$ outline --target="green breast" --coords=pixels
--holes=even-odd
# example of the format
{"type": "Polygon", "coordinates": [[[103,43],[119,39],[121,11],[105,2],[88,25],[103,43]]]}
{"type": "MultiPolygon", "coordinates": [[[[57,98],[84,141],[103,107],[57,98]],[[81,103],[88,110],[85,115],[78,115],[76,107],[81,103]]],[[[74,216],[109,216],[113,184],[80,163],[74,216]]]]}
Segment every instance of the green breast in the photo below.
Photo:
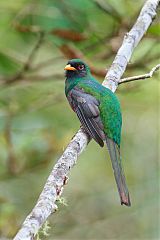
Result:
{"type": "Polygon", "coordinates": [[[102,120],[104,127],[104,131],[107,136],[108,137],[112,139],[120,146],[121,136],[121,130],[122,120],[120,104],[118,99],[114,93],[110,90],[101,85],[100,83],[95,80],[91,80],[81,81],[76,85],[84,89],[85,92],[90,94],[100,101],[100,108],[99,106],[101,119],[102,120]]]}

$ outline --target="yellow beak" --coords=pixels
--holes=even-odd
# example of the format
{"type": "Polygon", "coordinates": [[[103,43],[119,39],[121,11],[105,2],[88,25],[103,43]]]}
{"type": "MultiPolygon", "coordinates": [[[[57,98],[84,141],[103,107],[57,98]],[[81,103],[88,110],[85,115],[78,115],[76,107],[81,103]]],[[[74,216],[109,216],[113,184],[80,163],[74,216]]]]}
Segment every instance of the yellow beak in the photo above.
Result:
{"type": "Polygon", "coordinates": [[[73,67],[69,64],[65,66],[64,70],[70,70],[75,71],[77,69],[73,67]]]}

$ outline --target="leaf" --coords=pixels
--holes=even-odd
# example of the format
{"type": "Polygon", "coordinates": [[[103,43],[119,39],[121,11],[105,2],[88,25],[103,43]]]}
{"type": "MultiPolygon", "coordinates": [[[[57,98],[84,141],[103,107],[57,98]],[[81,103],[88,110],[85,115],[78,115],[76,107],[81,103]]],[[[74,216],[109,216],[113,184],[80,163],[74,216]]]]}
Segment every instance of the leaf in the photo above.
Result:
{"type": "Polygon", "coordinates": [[[151,35],[156,36],[154,37],[159,36],[160,38],[160,24],[158,24],[150,26],[149,31],[148,29],[148,34],[151,35]]]}
{"type": "Polygon", "coordinates": [[[7,75],[5,76],[16,73],[17,70],[19,69],[20,65],[15,61],[3,53],[0,52],[0,71],[2,75],[7,75]]]}

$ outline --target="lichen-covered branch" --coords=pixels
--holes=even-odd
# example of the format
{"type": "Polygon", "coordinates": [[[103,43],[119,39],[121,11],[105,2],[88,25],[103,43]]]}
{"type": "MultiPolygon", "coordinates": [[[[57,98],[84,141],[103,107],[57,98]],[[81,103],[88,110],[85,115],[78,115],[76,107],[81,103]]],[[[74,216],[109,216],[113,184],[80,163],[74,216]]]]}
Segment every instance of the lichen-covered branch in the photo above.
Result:
{"type": "Polygon", "coordinates": [[[47,180],[43,190],[38,200],[36,205],[33,209],[32,211],[27,217],[20,230],[14,239],[17,240],[29,240],[34,239],[35,236],[39,229],[45,222],[49,215],[57,210],[57,208],[56,201],[61,194],[63,190],[63,186],[67,183],[69,171],[76,163],[78,157],[85,148],[89,141],[89,137],[85,134],[84,133],[82,129],[81,128],[73,138],[60,158],[52,170],[47,180]]]}
{"type": "Polygon", "coordinates": [[[136,22],[132,28],[125,36],[122,44],[110,68],[105,77],[103,84],[105,87],[110,88],[114,93],[116,90],[119,82],[125,70],[133,52],[133,51],[140,41],[146,32],[153,20],[156,15],[156,10],[158,6],[159,2],[159,0],[148,0],[143,7],[138,18],[136,22]]]}
{"type": "MultiPolygon", "coordinates": [[[[36,205],[31,212],[27,217],[24,222],[21,228],[13,240],[29,240],[33,239],[40,228],[47,219],[51,213],[57,210],[56,201],[62,192],[64,186],[68,178],[68,175],[71,169],[75,164],[78,157],[85,148],[89,142],[89,138],[86,133],[84,133],[82,129],[80,129],[69,144],[66,149],[62,156],[58,160],[51,173],[38,200],[36,205]]],[[[129,33],[125,37],[123,42],[117,54],[113,63],[108,71],[103,84],[104,86],[110,88],[114,92],[117,87],[121,77],[124,72],[128,62],[129,61],[134,50],[137,45],[147,30],[156,14],[156,10],[158,6],[159,0],[148,0],[145,4],[135,24],[129,33]]]]}

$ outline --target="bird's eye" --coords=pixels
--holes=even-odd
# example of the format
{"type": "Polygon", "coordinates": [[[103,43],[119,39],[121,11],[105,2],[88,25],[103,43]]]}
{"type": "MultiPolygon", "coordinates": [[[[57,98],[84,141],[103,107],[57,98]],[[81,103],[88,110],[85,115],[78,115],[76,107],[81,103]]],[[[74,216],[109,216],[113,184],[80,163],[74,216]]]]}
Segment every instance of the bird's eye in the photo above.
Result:
{"type": "Polygon", "coordinates": [[[82,64],[83,65],[78,65],[78,70],[83,70],[84,69],[84,65],[82,64]]]}

